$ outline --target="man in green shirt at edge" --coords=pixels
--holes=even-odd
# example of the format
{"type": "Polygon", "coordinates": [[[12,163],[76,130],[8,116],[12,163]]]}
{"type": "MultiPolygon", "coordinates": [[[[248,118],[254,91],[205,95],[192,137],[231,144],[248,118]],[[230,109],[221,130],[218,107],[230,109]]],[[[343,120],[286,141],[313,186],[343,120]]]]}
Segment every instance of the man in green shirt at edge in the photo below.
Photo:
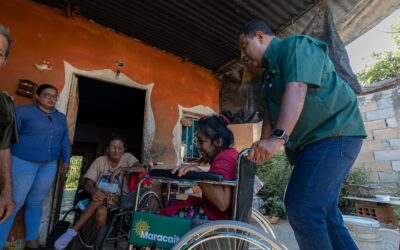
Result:
{"type": "MultiPolygon", "coordinates": [[[[15,118],[15,112],[11,97],[10,97],[5,93],[0,91],[0,224],[4,222],[12,213],[15,208],[12,189],[11,166],[11,159],[10,144],[18,142],[18,135],[15,118]]],[[[12,41],[9,35],[9,30],[0,24],[0,69],[6,64],[7,58],[10,52],[10,48],[12,41]]]]}
{"type": "Polygon", "coordinates": [[[294,166],[284,198],[285,207],[289,222],[294,231],[300,249],[358,249],[344,225],[342,216],[338,208],[338,198],[341,186],[358,155],[366,134],[355,94],[346,82],[338,76],[328,55],[328,47],[324,42],[302,35],[290,36],[283,40],[277,37],[263,21],[253,19],[242,28],[239,38],[241,57],[246,66],[256,68],[265,68],[262,80],[262,97],[267,107],[264,114],[261,138],[252,145],[248,157],[260,164],[270,158],[283,146],[289,159],[294,166]]]}

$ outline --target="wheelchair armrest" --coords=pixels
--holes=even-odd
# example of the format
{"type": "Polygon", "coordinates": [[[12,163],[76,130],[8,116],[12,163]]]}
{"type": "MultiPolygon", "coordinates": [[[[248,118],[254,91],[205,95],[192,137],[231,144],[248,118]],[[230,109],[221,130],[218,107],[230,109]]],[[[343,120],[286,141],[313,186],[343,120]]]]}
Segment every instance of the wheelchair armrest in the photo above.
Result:
{"type": "Polygon", "coordinates": [[[172,174],[171,169],[151,169],[149,172],[150,177],[161,177],[175,179],[180,180],[201,181],[208,181],[223,182],[224,180],[223,176],[219,174],[210,173],[206,172],[200,172],[188,171],[185,175],[180,177],[179,178],[177,174],[172,174]]]}

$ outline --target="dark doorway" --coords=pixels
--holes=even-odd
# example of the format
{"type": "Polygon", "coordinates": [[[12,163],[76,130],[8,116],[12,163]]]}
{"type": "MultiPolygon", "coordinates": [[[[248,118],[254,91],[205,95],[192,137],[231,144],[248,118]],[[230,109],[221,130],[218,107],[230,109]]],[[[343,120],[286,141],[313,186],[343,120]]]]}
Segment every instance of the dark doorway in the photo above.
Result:
{"type": "MultiPolygon", "coordinates": [[[[60,190],[62,193],[62,200],[57,199],[56,203],[59,207],[56,210],[60,216],[55,217],[61,218],[73,205],[75,194],[77,189],[81,188],[84,180],[83,176],[87,169],[96,158],[104,154],[107,141],[112,133],[116,133],[124,137],[127,143],[127,152],[131,153],[140,160],[142,156],[144,116],[146,91],[139,89],[115,84],[81,76],[77,76],[77,86],[75,95],[77,96],[78,101],[73,143],[72,152],[71,166],[65,183],[59,183],[64,187],[60,190]]],[[[67,219],[71,221],[73,217],[67,219]]]]}

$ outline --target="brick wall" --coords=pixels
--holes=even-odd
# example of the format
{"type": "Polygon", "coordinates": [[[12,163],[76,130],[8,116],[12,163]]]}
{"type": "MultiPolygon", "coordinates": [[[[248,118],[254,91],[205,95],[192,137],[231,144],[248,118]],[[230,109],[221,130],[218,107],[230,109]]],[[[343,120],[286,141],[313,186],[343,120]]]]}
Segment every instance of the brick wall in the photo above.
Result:
{"type": "Polygon", "coordinates": [[[400,130],[399,126],[400,122],[400,88],[396,87],[391,89],[382,91],[367,95],[358,97],[359,102],[359,106],[363,116],[365,126],[368,134],[368,138],[364,142],[361,152],[356,162],[355,167],[364,167],[370,170],[371,176],[374,181],[387,182],[396,181],[400,174],[400,130]]]}

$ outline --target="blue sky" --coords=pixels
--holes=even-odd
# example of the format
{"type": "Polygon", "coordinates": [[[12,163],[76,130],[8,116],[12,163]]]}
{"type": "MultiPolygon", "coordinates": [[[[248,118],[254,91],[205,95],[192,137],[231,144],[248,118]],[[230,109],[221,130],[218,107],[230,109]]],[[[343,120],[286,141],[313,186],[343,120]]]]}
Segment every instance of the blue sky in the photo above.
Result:
{"type": "Polygon", "coordinates": [[[391,25],[396,23],[400,21],[400,9],[398,9],[372,29],[361,36],[348,45],[346,47],[350,59],[350,63],[352,67],[354,72],[356,73],[363,69],[367,66],[372,64],[375,62],[371,56],[373,52],[395,51],[397,50],[397,46],[391,38],[391,34],[389,33],[391,30],[391,25]]]}

